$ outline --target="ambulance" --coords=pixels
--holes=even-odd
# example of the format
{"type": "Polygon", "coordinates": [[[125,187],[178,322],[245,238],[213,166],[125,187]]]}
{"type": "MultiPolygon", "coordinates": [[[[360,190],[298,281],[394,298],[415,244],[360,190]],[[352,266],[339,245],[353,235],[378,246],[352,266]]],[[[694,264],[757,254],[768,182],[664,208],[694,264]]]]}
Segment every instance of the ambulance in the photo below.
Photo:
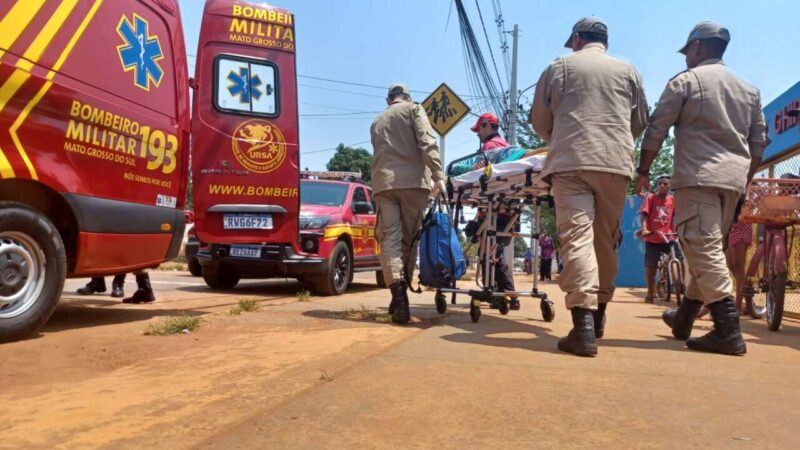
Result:
{"type": "MultiPolygon", "coordinates": [[[[263,4],[232,0],[207,0],[203,13],[195,76],[190,79],[178,0],[20,0],[0,2],[0,255],[0,341],[17,340],[38,332],[54,311],[66,277],[104,276],[150,268],[176,256],[184,235],[190,140],[193,145],[193,168],[195,197],[196,231],[201,241],[297,242],[299,198],[294,18],[290,12],[263,4]],[[194,100],[190,117],[190,90],[194,100]]],[[[200,1],[183,2],[184,7],[199,7],[200,1]]]]}

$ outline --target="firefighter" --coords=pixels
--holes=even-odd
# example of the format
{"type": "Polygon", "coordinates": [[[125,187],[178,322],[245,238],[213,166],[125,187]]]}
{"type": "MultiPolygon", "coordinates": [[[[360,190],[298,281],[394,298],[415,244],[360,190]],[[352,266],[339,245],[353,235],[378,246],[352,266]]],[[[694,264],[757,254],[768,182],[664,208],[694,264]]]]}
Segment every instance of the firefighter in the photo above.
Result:
{"type": "Polygon", "coordinates": [[[374,196],[377,206],[376,236],[381,246],[380,260],[386,284],[391,288],[392,299],[389,308],[394,323],[404,324],[410,320],[410,311],[407,293],[408,286],[407,281],[412,278],[417,250],[411,245],[414,237],[420,229],[422,218],[432,190],[434,195],[445,190],[443,173],[438,146],[424,108],[412,101],[408,85],[397,83],[389,88],[387,99],[388,108],[373,121],[371,128],[371,139],[374,155],[371,171],[374,196]]]}
{"type": "Polygon", "coordinates": [[[551,184],[556,206],[557,229],[563,268],[558,280],[560,287],[566,294],[566,305],[570,309],[574,327],[558,344],[559,350],[582,356],[593,356],[598,353],[595,339],[603,336],[606,306],[612,299],[615,288],[614,283],[618,268],[617,248],[621,238],[620,223],[629,181],[633,172],[634,139],[644,130],[647,120],[647,105],[639,73],[632,65],[607,55],[608,33],[606,24],[594,17],[579,19],[564,47],[573,49],[573,53],[558,58],[546,68],[538,81],[530,119],[535,130],[551,147],[542,171],[543,180],[551,184]]]}
{"type": "Polygon", "coordinates": [[[685,299],[678,308],[665,311],[662,317],[676,338],[685,341],[689,349],[726,354],[745,354],[746,346],[742,338],[724,251],[725,237],[732,223],[736,205],[759,164],[766,144],[766,128],[759,91],[736,75],[723,64],[722,58],[730,40],[730,32],[718,23],[703,21],[693,28],[680,53],[685,54],[687,69],[669,81],[652,116],[643,140],[636,189],[641,193],[649,184],[649,170],[670,128],[675,125],[675,155],[673,180],[675,211],[674,222],[683,250],[688,269],[685,299]],[[690,338],[693,324],[699,310],[704,304],[710,309],[714,330],[699,338],[690,338]]]}
{"type": "MultiPolygon", "coordinates": [[[[134,304],[143,303],[151,303],[155,301],[155,298],[147,271],[143,270],[135,273],[137,285],[137,291],[130,297],[123,299],[123,303],[130,303],[134,304]]],[[[77,290],[77,293],[81,295],[90,295],[96,293],[103,293],[107,290],[104,277],[93,277],[87,285],[77,290]]],[[[112,291],[111,296],[117,298],[125,297],[123,290],[126,274],[122,273],[115,276],[112,282],[112,291]]]]}

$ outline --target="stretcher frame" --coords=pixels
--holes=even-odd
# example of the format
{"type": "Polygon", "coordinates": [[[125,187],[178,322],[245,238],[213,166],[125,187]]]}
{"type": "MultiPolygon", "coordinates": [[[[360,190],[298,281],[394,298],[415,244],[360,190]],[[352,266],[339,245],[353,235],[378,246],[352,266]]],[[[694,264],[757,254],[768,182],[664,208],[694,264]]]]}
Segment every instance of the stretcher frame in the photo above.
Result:
{"type": "Polygon", "coordinates": [[[538,171],[530,168],[516,174],[492,175],[492,165],[483,153],[476,153],[451,162],[447,167],[448,183],[448,200],[452,222],[456,227],[463,222],[463,207],[468,206],[484,210],[486,214],[477,232],[479,248],[476,275],[476,288],[470,289],[457,288],[457,281],[451,287],[437,289],[435,300],[437,311],[443,314],[447,310],[446,294],[451,294],[451,303],[456,304],[457,295],[467,295],[470,299],[470,315],[472,322],[479,322],[481,315],[481,304],[499,302],[498,309],[503,316],[510,311],[510,297],[539,299],[544,320],[550,322],[555,318],[555,311],[553,303],[546,294],[538,289],[538,277],[540,256],[539,247],[539,230],[542,205],[551,204],[546,188],[535,183],[538,171]],[[525,237],[513,231],[525,207],[531,207],[535,218],[528,237],[532,256],[531,261],[532,291],[501,291],[495,288],[495,252],[499,237],[525,237]],[[476,157],[484,157],[484,171],[477,182],[459,183],[450,175],[455,164],[476,157]],[[497,230],[497,219],[502,209],[513,214],[504,229],[497,230]]]}

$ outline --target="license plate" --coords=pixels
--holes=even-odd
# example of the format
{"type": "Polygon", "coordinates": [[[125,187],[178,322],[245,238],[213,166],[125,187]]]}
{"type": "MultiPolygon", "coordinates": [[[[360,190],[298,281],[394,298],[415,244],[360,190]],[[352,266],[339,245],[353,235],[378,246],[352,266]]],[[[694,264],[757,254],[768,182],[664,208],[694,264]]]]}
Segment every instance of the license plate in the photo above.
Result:
{"type": "Polygon", "coordinates": [[[230,249],[230,255],[234,257],[256,258],[260,258],[261,254],[261,247],[257,246],[239,245],[232,245],[230,249]]]}
{"type": "Polygon", "coordinates": [[[273,228],[273,222],[271,214],[225,214],[223,217],[223,228],[227,230],[230,229],[255,229],[264,230],[273,228]]]}

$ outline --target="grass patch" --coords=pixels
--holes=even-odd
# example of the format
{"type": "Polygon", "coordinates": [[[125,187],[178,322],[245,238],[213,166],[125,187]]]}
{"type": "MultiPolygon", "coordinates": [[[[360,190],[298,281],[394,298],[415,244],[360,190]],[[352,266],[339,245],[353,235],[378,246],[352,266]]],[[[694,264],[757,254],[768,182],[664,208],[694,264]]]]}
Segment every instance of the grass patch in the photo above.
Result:
{"type": "Polygon", "coordinates": [[[169,261],[171,262],[166,262],[159,265],[156,270],[161,271],[187,271],[188,269],[187,264],[175,261],[169,261]]]}
{"type": "Polygon", "coordinates": [[[240,299],[238,304],[232,307],[228,312],[232,315],[239,315],[243,312],[251,312],[259,310],[261,306],[256,300],[250,299],[240,299]]]}
{"type": "Polygon", "coordinates": [[[306,290],[301,290],[296,293],[297,300],[300,302],[309,302],[311,301],[313,296],[310,291],[306,290]]]}
{"type": "Polygon", "coordinates": [[[382,323],[387,323],[391,322],[391,317],[388,313],[368,308],[366,305],[362,304],[358,307],[354,308],[348,308],[343,311],[338,312],[334,312],[330,315],[334,318],[349,320],[372,321],[382,323]]]}
{"type": "Polygon", "coordinates": [[[196,331],[200,326],[202,319],[198,316],[191,316],[183,315],[181,316],[170,316],[163,319],[156,323],[149,323],[144,333],[145,335],[154,336],[152,335],[163,336],[183,333],[184,330],[188,330],[188,332],[196,331]]]}

